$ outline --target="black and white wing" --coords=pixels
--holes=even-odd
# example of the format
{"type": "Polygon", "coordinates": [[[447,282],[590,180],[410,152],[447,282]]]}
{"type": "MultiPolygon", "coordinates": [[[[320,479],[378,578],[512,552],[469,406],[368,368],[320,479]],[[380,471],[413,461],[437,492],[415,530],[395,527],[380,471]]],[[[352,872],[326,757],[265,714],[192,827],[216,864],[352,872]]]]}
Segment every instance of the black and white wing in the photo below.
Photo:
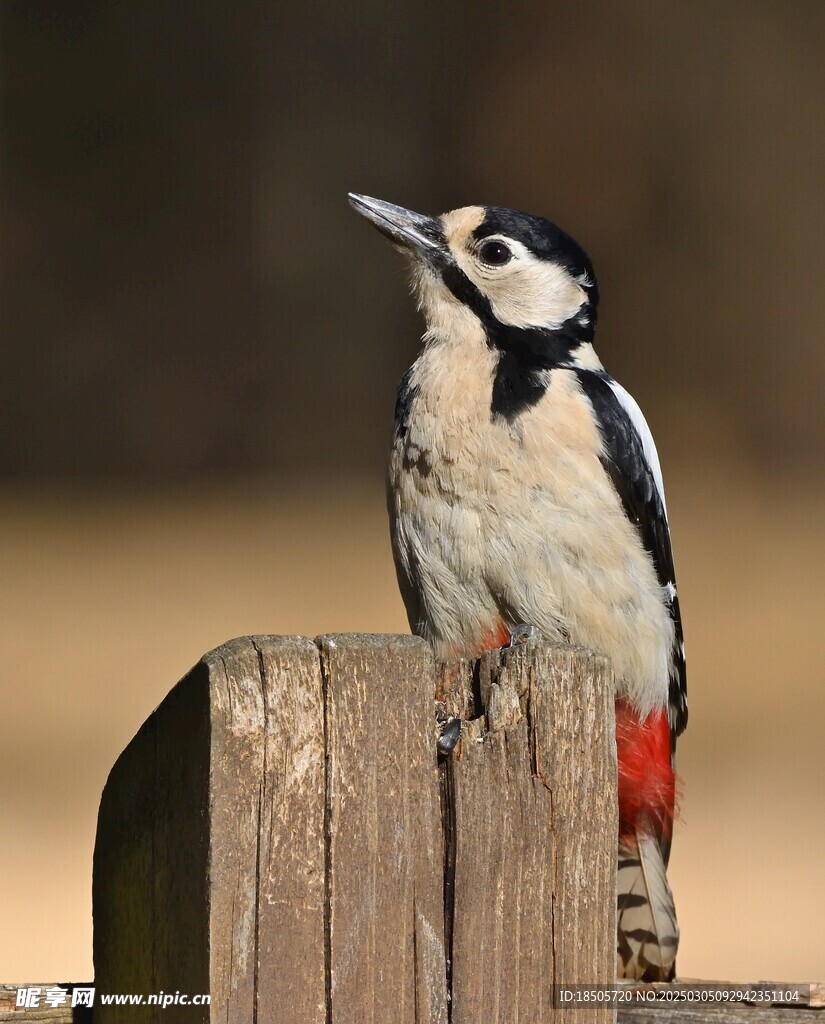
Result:
{"type": "Polygon", "coordinates": [[[683,634],[660,464],[650,430],[638,405],[629,393],[605,372],[576,368],[582,389],[592,405],[603,440],[602,462],[614,485],[628,517],[638,530],[642,543],[651,556],[675,626],[669,689],[669,720],[673,745],[687,725],[687,689],[683,634]]]}

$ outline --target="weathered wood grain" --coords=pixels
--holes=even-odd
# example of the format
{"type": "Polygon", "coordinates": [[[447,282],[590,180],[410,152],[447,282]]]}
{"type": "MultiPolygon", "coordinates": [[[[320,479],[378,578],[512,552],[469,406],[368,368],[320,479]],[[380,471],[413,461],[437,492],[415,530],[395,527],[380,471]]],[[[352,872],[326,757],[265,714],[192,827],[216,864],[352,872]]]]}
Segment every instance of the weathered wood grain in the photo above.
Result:
{"type": "MultiPolygon", "coordinates": [[[[605,660],[590,654],[531,644],[500,655],[487,655],[480,667],[481,693],[488,705],[487,717],[468,724],[449,771],[455,802],[455,904],[452,937],[452,1024],[469,1024],[477,1021],[526,1024],[540,1020],[573,1021],[584,1011],[553,1009],[554,983],[610,983],[615,969],[615,889],[616,781],[612,678],[605,660]]],[[[586,1011],[592,1024],[613,1019],[612,1010],[586,1011]]]]}
{"type": "MultiPolygon", "coordinates": [[[[71,1008],[71,997],[69,991],[73,987],[71,983],[61,983],[27,982],[19,985],[0,983],[0,1023],[14,1021],[25,1024],[91,1024],[91,1011],[87,1008],[71,1008]],[[29,989],[40,988],[40,1001],[43,1005],[26,1008],[17,1006],[17,997],[18,989],[29,989]],[[67,991],[66,1001],[68,1005],[50,1006],[45,1004],[46,989],[58,987],[67,991]]],[[[81,987],[88,987],[88,983],[83,983],[81,987]]]]}
{"type": "Polygon", "coordinates": [[[252,638],[259,657],[263,687],[266,724],[258,859],[257,984],[256,1019],[263,1022],[288,1021],[292,1024],[324,1024],[326,979],[325,950],[325,776],[324,711],[320,663],[316,644],[303,638],[252,638]]]}
{"type": "Polygon", "coordinates": [[[516,1024],[550,1018],[552,1005],[552,883],[554,871],[550,795],[530,771],[530,754],[526,723],[484,734],[481,721],[469,724],[463,737],[461,757],[452,765],[456,824],[456,860],[452,963],[453,1024],[469,1024],[480,1020],[516,1024]]]}
{"type": "Polygon", "coordinates": [[[211,729],[210,804],[208,827],[209,858],[210,892],[209,936],[211,993],[215,1004],[214,1016],[225,1009],[225,1020],[252,1020],[255,1007],[258,865],[262,791],[264,783],[265,719],[263,688],[257,651],[247,637],[229,642],[205,657],[210,676],[211,729]]]}
{"type": "Polygon", "coordinates": [[[680,1004],[672,1006],[621,1007],[618,1012],[618,1024],[711,1024],[818,1024],[825,1019],[825,1010],[818,1008],[797,1008],[786,1006],[758,1006],[746,1004],[732,1005],[698,1005],[680,1004]]]}
{"type": "Polygon", "coordinates": [[[306,638],[259,637],[235,640],[208,654],[166,698],[118,760],[105,789],[99,816],[94,872],[94,955],[97,987],[101,992],[212,994],[211,1006],[98,1006],[100,1021],[252,1021],[258,1018],[295,1024],[320,1024],[325,1017],[324,890],[324,724],[319,657],[316,645],[306,638]],[[291,968],[300,956],[300,975],[291,968]]]}
{"type": "Polygon", "coordinates": [[[436,709],[437,717],[442,721],[452,717],[457,717],[463,720],[472,718],[481,713],[481,708],[475,709],[474,679],[476,662],[464,659],[449,662],[439,663],[437,667],[435,693],[436,709]]]}
{"type": "Polygon", "coordinates": [[[447,1024],[444,942],[442,851],[433,705],[434,669],[430,647],[411,637],[333,635],[320,638],[326,700],[327,741],[328,859],[327,863],[329,984],[327,994],[330,1024],[447,1024]]]}
{"type": "MultiPolygon", "coordinates": [[[[80,1024],[80,1018],[76,1016],[71,1007],[48,1007],[36,1009],[11,1011],[0,1010],[0,1024],[15,1022],[19,1024],[80,1024]]],[[[91,1023],[91,1014],[86,1019],[91,1023]]]]}
{"type": "MultiPolygon", "coordinates": [[[[616,838],[618,830],[617,774],[614,715],[614,684],[608,660],[591,652],[547,645],[509,660],[507,670],[514,675],[518,692],[529,679],[529,713],[534,736],[535,770],[553,798],[553,833],[556,857],[556,883],[553,937],[556,983],[561,984],[589,983],[595,978],[609,982],[615,977],[616,893],[616,838]]],[[[587,1020],[594,1024],[600,1019],[587,1010],[587,1020]]],[[[566,1010],[558,1021],[567,1021],[566,1010]]]]}
{"type": "Polygon", "coordinates": [[[212,681],[211,702],[212,722],[210,788],[210,965],[213,1020],[245,1021],[257,1019],[294,1024],[321,1024],[324,1019],[325,964],[324,953],[324,731],[320,668],[317,648],[311,640],[299,637],[252,637],[233,641],[206,657],[212,681]],[[300,962],[300,974],[288,968],[300,962]]]}

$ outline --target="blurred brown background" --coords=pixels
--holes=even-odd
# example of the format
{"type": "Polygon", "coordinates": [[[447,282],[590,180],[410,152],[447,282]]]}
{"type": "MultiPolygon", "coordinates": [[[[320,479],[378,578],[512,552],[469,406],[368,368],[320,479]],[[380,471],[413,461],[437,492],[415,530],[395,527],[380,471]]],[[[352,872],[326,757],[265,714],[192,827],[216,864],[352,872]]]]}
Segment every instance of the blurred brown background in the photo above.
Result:
{"type": "Polygon", "coordinates": [[[420,331],[397,256],[346,207],[348,188],[432,212],[474,202],[496,202],[547,215],[572,232],[592,254],[603,291],[599,352],[647,412],[664,464],[688,643],[692,722],[679,750],[685,792],[671,869],[683,931],[681,974],[738,979],[825,977],[825,770],[821,637],[825,608],[825,411],[823,404],[825,293],[825,7],[820,0],[594,0],[421,4],[124,4],[108,0],[8,0],[2,7],[2,373],[0,377],[0,624],[3,743],[0,749],[0,894],[6,925],[0,935],[0,980],[85,979],[91,972],[90,870],[97,803],[108,769],[147,714],[202,652],[239,633],[406,629],[386,535],[382,475],[396,381],[411,360],[420,331]]]}

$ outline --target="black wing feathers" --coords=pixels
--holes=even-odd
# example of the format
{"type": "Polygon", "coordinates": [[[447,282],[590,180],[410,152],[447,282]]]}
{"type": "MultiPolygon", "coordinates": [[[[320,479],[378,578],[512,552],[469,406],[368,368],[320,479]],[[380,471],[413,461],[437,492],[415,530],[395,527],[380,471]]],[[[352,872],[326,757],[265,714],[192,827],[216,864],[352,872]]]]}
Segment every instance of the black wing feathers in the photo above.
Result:
{"type": "Polygon", "coordinates": [[[616,489],[628,517],[638,530],[642,543],[653,559],[659,583],[673,595],[668,602],[675,627],[674,647],[672,652],[673,670],[670,680],[669,707],[673,741],[683,731],[687,723],[686,676],[681,618],[678,597],[675,592],[675,574],[668,522],[661,496],[644,452],[642,441],[629,415],[611,387],[607,374],[581,369],[576,369],[582,389],[592,404],[602,437],[604,449],[602,463],[616,489]]]}

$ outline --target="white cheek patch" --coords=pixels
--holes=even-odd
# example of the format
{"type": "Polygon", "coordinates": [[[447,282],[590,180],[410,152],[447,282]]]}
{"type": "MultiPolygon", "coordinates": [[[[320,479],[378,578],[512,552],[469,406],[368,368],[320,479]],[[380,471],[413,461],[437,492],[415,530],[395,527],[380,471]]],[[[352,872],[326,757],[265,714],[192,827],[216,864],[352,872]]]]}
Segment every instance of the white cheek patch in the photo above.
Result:
{"type": "Polygon", "coordinates": [[[584,288],[564,267],[536,257],[521,243],[503,236],[490,236],[495,240],[501,240],[513,252],[514,258],[502,267],[488,267],[464,249],[454,252],[455,260],[467,276],[489,300],[494,316],[503,324],[522,328],[537,327],[556,329],[576,314],[587,298],[584,288]]]}

